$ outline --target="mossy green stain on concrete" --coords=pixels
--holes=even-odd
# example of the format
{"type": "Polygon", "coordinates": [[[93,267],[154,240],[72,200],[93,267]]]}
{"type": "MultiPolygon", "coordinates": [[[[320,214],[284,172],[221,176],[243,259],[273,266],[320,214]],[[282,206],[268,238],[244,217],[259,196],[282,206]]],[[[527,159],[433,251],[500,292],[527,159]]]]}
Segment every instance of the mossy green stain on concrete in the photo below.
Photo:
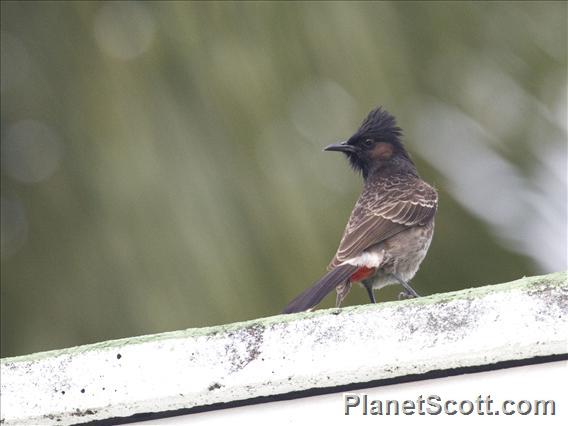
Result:
{"type": "Polygon", "coordinates": [[[65,355],[76,354],[103,349],[121,348],[125,346],[171,339],[177,339],[212,336],[261,327],[266,328],[276,325],[331,315],[347,315],[376,310],[390,309],[394,306],[401,308],[408,306],[443,304],[459,300],[467,300],[478,299],[493,294],[520,290],[528,293],[533,292],[539,293],[545,289],[555,288],[567,296],[562,299],[568,302],[568,272],[564,271],[540,276],[526,277],[506,283],[465,289],[452,292],[436,294],[415,299],[379,303],[375,305],[370,304],[340,308],[336,308],[286,315],[280,315],[217,326],[196,328],[106,341],[58,350],[41,352],[20,356],[1,359],[0,366],[10,369],[10,364],[30,362],[65,355]]]}

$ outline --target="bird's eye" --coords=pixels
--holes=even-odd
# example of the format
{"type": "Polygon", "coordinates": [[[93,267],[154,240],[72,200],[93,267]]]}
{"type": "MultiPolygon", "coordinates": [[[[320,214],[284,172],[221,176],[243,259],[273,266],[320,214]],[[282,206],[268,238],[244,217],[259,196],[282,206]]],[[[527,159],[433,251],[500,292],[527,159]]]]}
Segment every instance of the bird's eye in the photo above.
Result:
{"type": "Polygon", "coordinates": [[[363,144],[364,146],[368,148],[373,146],[374,142],[372,139],[366,139],[363,144]]]}

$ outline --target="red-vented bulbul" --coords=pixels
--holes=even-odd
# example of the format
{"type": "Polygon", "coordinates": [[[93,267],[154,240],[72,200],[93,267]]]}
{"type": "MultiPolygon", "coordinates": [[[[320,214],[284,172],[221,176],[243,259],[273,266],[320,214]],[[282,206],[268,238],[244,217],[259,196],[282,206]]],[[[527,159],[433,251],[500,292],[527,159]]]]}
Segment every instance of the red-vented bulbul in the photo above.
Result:
{"type": "Polygon", "coordinates": [[[436,191],[420,178],[414,164],[401,141],[402,131],[397,125],[394,117],[380,107],[371,111],[355,134],[345,142],[327,146],[324,150],[344,152],[355,171],[361,172],[364,179],[363,190],[353,210],[336,254],[328,268],[329,272],[313,285],[288,304],[282,313],[292,313],[313,309],[334,287],[337,292],[336,306],[340,306],[350,289],[353,282],[359,282],[365,287],[372,303],[376,303],[373,290],[399,283],[404,287],[406,296],[419,297],[409,283],[416,273],[429,248],[433,233],[438,197],[436,191]]]}

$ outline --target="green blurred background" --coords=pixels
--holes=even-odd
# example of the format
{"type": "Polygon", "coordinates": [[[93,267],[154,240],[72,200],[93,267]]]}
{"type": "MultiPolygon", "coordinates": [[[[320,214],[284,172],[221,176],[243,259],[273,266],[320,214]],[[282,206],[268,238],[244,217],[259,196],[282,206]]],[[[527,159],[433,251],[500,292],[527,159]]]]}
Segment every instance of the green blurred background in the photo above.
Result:
{"type": "MultiPolygon", "coordinates": [[[[277,314],[288,301],[322,275],[336,248],[361,183],[340,155],[321,152],[323,146],[350,136],[370,109],[380,104],[396,115],[422,176],[441,191],[437,227],[431,249],[413,283],[419,293],[428,294],[512,280],[524,276],[566,269],[566,93],[567,7],[565,2],[274,3],[106,2],[1,2],[1,130],[2,166],[1,355],[10,356],[129,336],[232,322],[277,314]]],[[[355,287],[346,304],[367,303],[365,292],[355,287]]],[[[377,294],[383,300],[394,300],[401,289],[391,288],[377,294]]],[[[321,306],[332,306],[333,295],[321,306]]]]}

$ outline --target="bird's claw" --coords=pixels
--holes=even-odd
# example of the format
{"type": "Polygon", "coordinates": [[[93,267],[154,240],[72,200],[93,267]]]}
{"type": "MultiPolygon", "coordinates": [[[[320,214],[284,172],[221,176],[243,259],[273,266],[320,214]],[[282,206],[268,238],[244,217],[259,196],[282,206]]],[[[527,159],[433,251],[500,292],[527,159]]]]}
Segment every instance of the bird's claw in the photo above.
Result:
{"type": "Polygon", "coordinates": [[[404,291],[399,293],[398,298],[400,300],[404,300],[416,298],[417,296],[407,291],[404,291]]]}

